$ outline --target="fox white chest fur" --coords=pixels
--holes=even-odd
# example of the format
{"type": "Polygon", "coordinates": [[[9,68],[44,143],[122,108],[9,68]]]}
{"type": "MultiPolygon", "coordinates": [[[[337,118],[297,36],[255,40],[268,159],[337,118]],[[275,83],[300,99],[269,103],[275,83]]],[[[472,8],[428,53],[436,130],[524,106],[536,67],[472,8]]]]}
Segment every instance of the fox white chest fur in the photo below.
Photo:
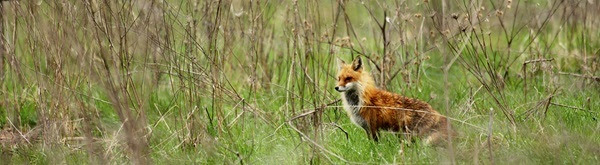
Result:
{"type": "Polygon", "coordinates": [[[361,116],[360,115],[360,109],[363,104],[361,100],[360,93],[360,92],[354,89],[351,89],[341,94],[343,105],[343,107],[353,123],[363,128],[363,129],[367,129],[367,124],[363,117],[361,116]]]}

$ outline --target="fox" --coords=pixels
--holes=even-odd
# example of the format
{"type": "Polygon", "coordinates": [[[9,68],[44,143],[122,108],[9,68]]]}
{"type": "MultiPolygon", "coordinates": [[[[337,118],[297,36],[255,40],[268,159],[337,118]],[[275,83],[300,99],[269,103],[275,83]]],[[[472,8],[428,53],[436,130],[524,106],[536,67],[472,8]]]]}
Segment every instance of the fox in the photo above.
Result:
{"type": "Polygon", "coordinates": [[[450,126],[446,117],[433,109],[431,105],[426,102],[416,99],[407,97],[384,90],[380,89],[375,85],[374,81],[369,72],[364,69],[362,61],[358,56],[351,64],[347,64],[342,60],[338,58],[338,66],[337,83],[334,89],[341,93],[341,98],[344,109],[352,122],[366,131],[368,138],[378,142],[380,130],[395,132],[405,135],[414,141],[414,136],[425,139],[422,141],[427,145],[439,145],[448,138],[451,134],[450,126]]]}

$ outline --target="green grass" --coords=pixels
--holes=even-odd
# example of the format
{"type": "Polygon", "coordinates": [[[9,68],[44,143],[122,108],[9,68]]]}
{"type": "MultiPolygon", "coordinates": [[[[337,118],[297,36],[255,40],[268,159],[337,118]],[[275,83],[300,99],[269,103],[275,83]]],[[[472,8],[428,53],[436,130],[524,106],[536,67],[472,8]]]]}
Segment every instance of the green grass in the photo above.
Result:
{"type": "MultiPolygon", "coordinates": [[[[418,144],[405,144],[396,135],[384,133],[379,143],[370,142],[362,129],[352,124],[340,108],[326,108],[318,136],[319,145],[351,162],[410,163],[428,163],[449,161],[452,155],[459,162],[472,162],[476,160],[487,162],[491,159],[498,162],[533,163],[592,163],[598,160],[596,147],[600,147],[600,138],[594,134],[598,128],[598,112],[588,113],[576,109],[554,106],[549,106],[547,116],[535,115],[531,120],[518,115],[525,112],[524,104],[535,104],[523,102],[521,83],[515,81],[513,86],[508,86],[505,90],[508,105],[515,108],[518,120],[517,129],[513,131],[509,124],[498,110],[493,117],[493,158],[489,157],[487,141],[489,116],[488,109],[496,107],[483,90],[473,97],[476,99],[473,110],[460,113],[468,96],[468,89],[477,87],[477,83],[471,84],[463,79],[454,77],[449,83],[453,85],[450,94],[451,107],[448,112],[443,108],[443,100],[439,97],[429,100],[428,95],[433,94],[443,96],[442,83],[434,79],[423,79],[420,88],[409,92],[414,97],[429,101],[432,105],[448,116],[482,128],[481,130],[457,121],[452,122],[460,136],[454,141],[452,152],[447,148],[426,147],[418,144]],[[327,123],[335,123],[349,134],[348,138],[340,129],[327,123]]],[[[197,149],[207,147],[177,148],[177,142],[158,145],[171,134],[164,130],[166,125],[160,124],[156,129],[166,133],[156,133],[150,146],[162,148],[153,152],[154,159],[158,161],[191,162],[213,163],[225,161],[231,163],[238,162],[238,156],[228,150],[235,150],[244,158],[244,162],[255,164],[300,163],[304,162],[323,163],[343,163],[334,156],[318,149],[311,148],[311,143],[301,139],[293,130],[284,125],[279,128],[247,115],[241,119],[245,120],[234,125],[221,135],[210,133],[218,138],[214,142],[220,145],[210,150],[197,149]],[[207,156],[202,159],[187,157],[196,154],[207,156]],[[175,151],[167,155],[164,150],[175,151]]],[[[574,87],[564,86],[553,102],[580,107],[584,107],[586,98],[598,98],[598,92],[593,90],[565,90],[574,87]]],[[[278,101],[278,94],[272,95],[257,95],[258,100],[274,100],[258,106],[272,114],[278,114],[278,108],[284,106],[284,101],[278,101]]],[[[428,72],[433,77],[439,77],[441,71],[427,67],[424,72],[428,72]]],[[[151,96],[160,105],[166,105],[165,100],[151,96]]],[[[590,108],[600,106],[599,102],[591,102],[590,108]]],[[[531,87],[544,89],[542,84],[535,84],[531,87]]],[[[156,117],[150,117],[150,123],[158,122],[156,117]]],[[[530,98],[530,102],[537,101],[541,98],[530,98]]],[[[283,124],[283,120],[277,120],[276,124],[283,124]]],[[[314,130],[307,132],[312,138],[314,130]]],[[[539,95],[550,92],[541,90],[539,95]]],[[[391,91],[400,91],[394,87],[391,91]]],[[[231,121],[234,115],[226,120],[231,121]]],[[[562,80],[568,82],[572,80],[562,80]]]]}
{"type": "MultiPolygon", "coordinates": [[[[111,10],[81,2],[8,4],[5,20],[11,48],[20,67],[6,61],[0,89],[0,164],[92,164],[96,163],[129,164],[134,160],[123,122],[131,119],[119,115],[118,103],[111,99],[111,94],[116,95],[125,111],[142,118],[138,121],[147,134],[132,139],[148,139],[147,157],[155,164],[431,164],[455,162],[461,164],[593,164],[600,161],[600,83],[592,79],[560,74],[564,72],[600,77],[599,50],[597,12],[577,5],[575,14],[558,12],[536,36],[541,19],[549,12],[552,4],[545,1],[529,1],[524,3],[515,23],[512,17],[515,7],[505,10],[506,17],[496,18],[489,2],[483,2],[491,16],[478,27],[484,30],[473,32],[487,42],[485,46],[478,45],[476,36],[470,36],[467,48],[449,69],[446,82],[443,67],[458,53],[451,50],[450,44],[461,45],[468,37],[442,38],[444,29],[437,30],[430,14],[436,4],[416,2],[369,2],[349,1],[336,23],[337,1],[300,1],[297,5],[292,2],[223,2],[219,15],[216,4],[201,1],[196,10],[192,1],[167,0],[148,8],[138,4],[114,2],[111,10]],[[324,107],[338,99],[340,94],[335,91],[336,57],[348,61],[362,53],[363,61],[379,82],[378,72],[375,68],[385,53],[380,28],[376,23],[383,21],[384,12],[394,24],[388,24],[392,50],[385,49],[396,63],[388,68],[388,74],[399,73],[385,88],[393,92],[426,101],[435,109],[450,118],[452,126],[458,134],[449,147],[423,146],[418,139],[411,143],[390,132],[382,133],[379,143],[369,140],[364,130],[352,124],[339,103],[324,107]],[[488,92],[471,72],[468,64],[491,65],[491,69],[479,68],[485,75],[478,77],[490,81],[490,69],[504,77],[503,86],[488,92]],[[19,135],[38,128],[43,132],[29,142],[6,142],[1,139],[7,132],[19,135]],[[523,32],[515,33],[509,54],[506,36],[499,24],[500,19],[507,25],[524,26],[523,32]],[[512,126],[492,97],[505,97],[501,104],[514,113],[516,125],[512,126]],[[521,64],[527,60],[552,58],[552,62],[528,64],[526,85],[521,64]],[[296,116],[316,109],[314,113],[292,120],[296,116]],[[349,37],[352,46],[344,45],[344,37],[349,37]],[[117,85],[114,94],[108,81],[117,85]],[[507,64],[500,58],[506,58],[516,63],[507,64]],[[490,53],[490,59],[486,59],[483,52],[490,53]],[[212,32],[215,23],[221,27],[212,32]]],[[[455,34],[463,24],[448,17],[448,29],[455,34]]],[[[467,11],[458,4],[453,4],[447,12],[462,15],[467,11]]]]}

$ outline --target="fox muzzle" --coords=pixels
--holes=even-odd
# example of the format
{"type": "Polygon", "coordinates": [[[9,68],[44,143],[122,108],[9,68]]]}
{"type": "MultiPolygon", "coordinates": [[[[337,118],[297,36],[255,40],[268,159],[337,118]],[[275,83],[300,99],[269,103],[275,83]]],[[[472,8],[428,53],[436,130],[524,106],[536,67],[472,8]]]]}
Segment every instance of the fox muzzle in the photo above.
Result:
{"type": "Polygon", "coordinates": [[[349,88],[348,87],[340,86],[336,86],[334,89],[339,92],[344,92],[348,90],[349,88]]]}

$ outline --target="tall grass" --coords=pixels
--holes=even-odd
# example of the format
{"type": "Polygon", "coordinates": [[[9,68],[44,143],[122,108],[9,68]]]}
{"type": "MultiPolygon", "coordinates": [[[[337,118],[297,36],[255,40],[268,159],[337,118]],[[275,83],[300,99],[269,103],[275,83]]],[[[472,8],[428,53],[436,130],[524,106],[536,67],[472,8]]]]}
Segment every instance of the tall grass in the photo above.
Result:
{"type": "Polygon", "coordinates": [[[6,164],[36,163],[130,163],[134,164],[195,163],[259,164],[418,163],[450,162],[483,163],[597,163],[600,153],[599,118],[600,36],[600,4],[586,0],[530,1],[497,0],[429,1],[325,1],[161,0],[129,1],[94,0],[72,1],[10,1],[0,1],[0,129],[1,159],[6,164]],[[336,71],[335,58],[349,59],[362,57],[380,88],[426,101],[452,121],[452,126],[459,134],[448,147],[430,147],[404,141],[391,133],[384,133],[380,143],[370,141],[361,129],[351,124],[340,106],[339,94],[333,90],[336,71]]]}

